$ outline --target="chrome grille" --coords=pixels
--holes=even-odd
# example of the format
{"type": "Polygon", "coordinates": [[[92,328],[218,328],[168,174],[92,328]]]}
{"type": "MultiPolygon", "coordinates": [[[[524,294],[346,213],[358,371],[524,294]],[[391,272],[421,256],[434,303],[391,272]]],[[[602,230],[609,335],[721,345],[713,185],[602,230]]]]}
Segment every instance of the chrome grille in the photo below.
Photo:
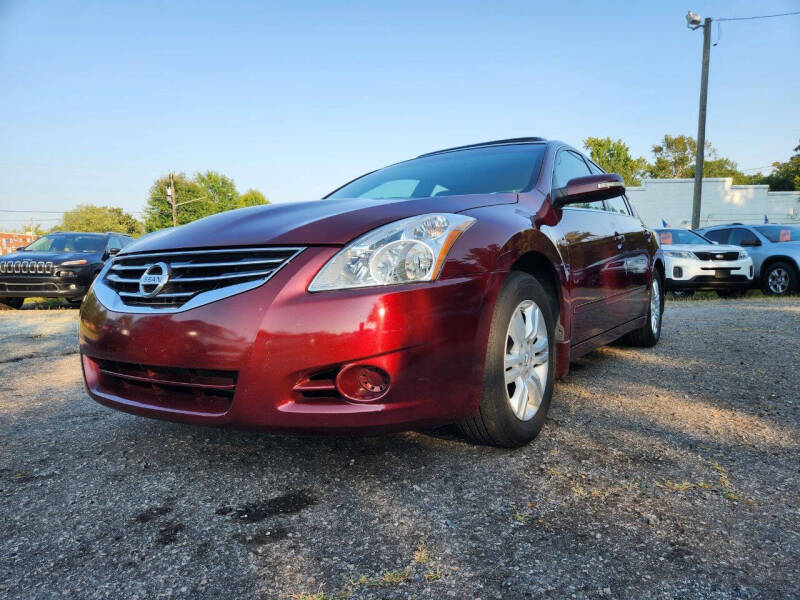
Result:
{"type": "Polygon", "coordinates": [[[21,260],[11,261],[8,260],[4,261],[0,261],[0,274],[17,275],[49,275],[53,273],[53,263],[49,261],[48,262],[31,260],[21,260]]]}
{"type": "Polygon", "coordinates": [[[115,291],[124,305],[158,308],[178,308],[194,299],[206,301],[193,303],[199,305],[261,285],[300,252],[304,248],[292,247],[262,247],[179,251],[119,255],[113,259],[103,278],[103,283],[115,291]],[[148,284],[140,286],[140,280],[149,268],[164,263],[168,268],[167,283],[156,293],[152,295],[155,286],[148,284]]]}
{"type": "Polygon", "coordinates": [[[739,256],[739,251],[722,251],[718,252],[708,251],[695,251],[694,253],[698,259],[706,261],[713,260],[720,260],[731,261],[738,260],[739,256]]]}

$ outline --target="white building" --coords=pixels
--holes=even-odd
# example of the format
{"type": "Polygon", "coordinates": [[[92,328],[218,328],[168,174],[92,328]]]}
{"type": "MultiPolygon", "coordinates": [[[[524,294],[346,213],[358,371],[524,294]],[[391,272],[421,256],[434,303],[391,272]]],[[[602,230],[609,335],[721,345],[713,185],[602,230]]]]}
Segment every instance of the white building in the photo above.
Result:
{"type": "MultiPolygon", "coordinates": [[[[733,185],[731,178],[703,178],[700,226],[707,226],[722,223],[738,222],[745,224],[764,223],[765,215],[771,223],[800,223],[800,191],[780,192],[770,192],[767,185],[733,185]]],[[[690,227],[691,223],[694,179],[644,179],[641,187],[628,187],[625,193],[646,224],[651,227],[662,227],[662,219],[672,227],[690,227]]]]}

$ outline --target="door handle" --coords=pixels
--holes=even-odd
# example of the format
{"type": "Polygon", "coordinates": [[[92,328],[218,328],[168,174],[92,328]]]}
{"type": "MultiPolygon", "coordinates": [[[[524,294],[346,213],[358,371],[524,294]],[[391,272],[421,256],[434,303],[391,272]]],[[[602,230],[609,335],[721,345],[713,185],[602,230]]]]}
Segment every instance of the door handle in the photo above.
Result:
{"type": "Polygon", "coordinates": [[[623,244],[625,239],[625,235],[615,231],[614,238],[617,244],[617,248],[621,250],[623,248],[623,244]]]}

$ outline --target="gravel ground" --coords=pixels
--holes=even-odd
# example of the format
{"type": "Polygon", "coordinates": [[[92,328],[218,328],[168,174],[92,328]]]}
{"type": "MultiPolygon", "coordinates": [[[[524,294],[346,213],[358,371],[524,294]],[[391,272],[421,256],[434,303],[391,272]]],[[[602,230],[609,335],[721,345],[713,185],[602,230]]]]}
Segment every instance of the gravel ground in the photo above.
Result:
{"type": "Polygon", "coordinates": [[[650,351],[612,345],[575,362],[569,376],[557,385],[550,417],[540,437],[528,447],[511,451],[468,445],[448,429],[359,439],[293,437],[183,426],[125,415],[94,404],[83,391],[76,345],[76,310],[0,312],[0,598],[492,598],[787,598],[800,596],[799,428],[800,299],[669,302],[660,345],[650,351]]]}

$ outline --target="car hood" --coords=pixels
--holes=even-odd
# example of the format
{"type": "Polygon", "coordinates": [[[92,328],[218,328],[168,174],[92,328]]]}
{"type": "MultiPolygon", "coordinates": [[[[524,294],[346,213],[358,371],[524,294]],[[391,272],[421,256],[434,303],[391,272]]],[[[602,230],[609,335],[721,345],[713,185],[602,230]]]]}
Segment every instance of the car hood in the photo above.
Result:
{"type": "Polygon", "coordinates": [[[125,248],[123,254],[174,249],[263,245],[343,245],[369,230],[399,219],[432,212],[454,213],[484,206],[517,203],[517,194],[480,194],[429,198],[376,200],[372,199],[330,199],[250,207],[216,214],[188,224],[155,232],[144,237],[125,248]]]}
{"type": "Polygon", "coordinates": [[[712,245],[702,244],[662,244],[662,248],[665,250],[698,252],[724,253],[725,252],[740,251],[744,249],[734,245],[728,245],[716,244],[712,245]]]}
{"type": "Polygon", "coordinates": [[[0,256],[0,261],[18,261],[51,262],[56,265],[68,261],[84,259],[88,262],[94,262],[99,259],[95,253],[73,252],[15,252],[7,255],[0,256]]]}

